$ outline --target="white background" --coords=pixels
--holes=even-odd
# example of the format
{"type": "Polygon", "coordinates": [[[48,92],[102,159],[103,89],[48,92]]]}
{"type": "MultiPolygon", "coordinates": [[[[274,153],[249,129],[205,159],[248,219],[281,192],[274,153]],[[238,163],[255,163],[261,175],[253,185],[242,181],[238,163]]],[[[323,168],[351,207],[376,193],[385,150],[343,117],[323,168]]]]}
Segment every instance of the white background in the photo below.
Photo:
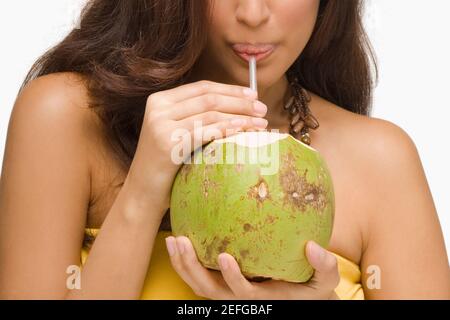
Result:
{"type": "MultiPolygon", "coordinates": [[[[373,0],[368,3],[366,14],[367,29],[378,56],[380,71],[380,81],[375,93],[374,117],[386,119],[402,127],[413,139],[418,147],[437,208],[446,239],[448,253],[450,251],[450,197],[448,184],[450,177],[448,166],[450,162],[449,142],[450,114],[449,92],[450,56],[450,20],[448,16],[450,9],[450,1],[444,0],[421,1],[417,0],[373,0]]],[[[4,145],[10,113],[20,85],[35,59],[64,36],[76,22],[80,7],[86,0],[17,0],[0,2],[0,38],[2,42],[0,56],[0,160],[3,159],[4,145]]]]}

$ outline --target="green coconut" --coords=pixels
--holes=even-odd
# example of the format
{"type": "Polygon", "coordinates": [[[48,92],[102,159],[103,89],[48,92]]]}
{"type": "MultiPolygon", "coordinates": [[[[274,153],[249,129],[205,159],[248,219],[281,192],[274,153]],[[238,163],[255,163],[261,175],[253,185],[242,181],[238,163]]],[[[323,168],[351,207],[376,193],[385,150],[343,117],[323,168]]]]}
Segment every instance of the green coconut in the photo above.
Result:
{"type": "Polygon", "coordinates": [[[334,191],[331,175],[323,158],[316,150],[287,134],[268,132],[243,132],[224,139],[216,140],[193,153],[190,163],[185,163],[178,172],[172,188],[170,212],[172,231],[175,236],[186,236],[191,240],[200,262],[207,268],[219,270],[217,258],[220,253],[227,252],[236,259],[244,276],[251,280],[273,279],[299,283],[308,281],[314,272],[305,255],[306,241],[313,240],[323,247],[327,248],[332,232],[335,207],[334,191]]]}

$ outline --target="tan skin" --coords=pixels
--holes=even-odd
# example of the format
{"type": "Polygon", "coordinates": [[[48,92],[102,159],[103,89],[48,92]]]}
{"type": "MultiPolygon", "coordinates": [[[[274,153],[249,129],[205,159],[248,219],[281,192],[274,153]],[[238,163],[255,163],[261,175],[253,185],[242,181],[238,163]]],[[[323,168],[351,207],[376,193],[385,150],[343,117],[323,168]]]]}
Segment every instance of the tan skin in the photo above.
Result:
{"type": "MultiPolygon", "coordinates": [[[[146,273],[158,227],[167,206],[170,186],[178,166],[168,164],[167,133],[178,127],[189,127],[192,117],[206,121],[216,128],[232,128],[231,119],[244,119],[243,129],[256,129],[251,118],[260,118],[251,107],[255,98],[244,97],[241,90],[247,80],[246,68],[229,55],[220,62],[214,60],[214,52],[224,52],[224,29],[230,36],[246,29],[249,34],[289,34],[273,57],[270,66],[259,66],[259,99],[268,106],[268,127],[288,131],[287,118],[281,112],[280,102],[287,85],[284,73],[307,42],[313,25],[318,2],[314,0],[280,2],[270,1],[241,1],[217,2],[216,12],[226,12],[220,17],[234,17],[233,23],[217,18],[210,32],[217,36],[211,41],[190,84],[149,97],[139,146],[129,172],[121,168],[105,140],[101,123],[87,106],[86,89],[78,75],[68,73],[45,76],[31,82],[16,101],[9,128],[0,191],[0,298],[36,298],[77,299],[81,298],[138,299],[146,273]],[[66,290],[66,266],[78,264],[85,227],[102,228],[82,273],[82,290],[66,290]],[[123,181],[123,188],[111,187],[123,181]],[[221,113],[211,118],[211,110],[221,113]],[[304,21],[303,28],[298,28],[298,21],[304,21]],[[298,16],[290,17],[295,8],[298,16]],[[225,22],[229,28],[220,28],[225,22]]],[[[312,133],[312,145],[325,157],[333,177],[336,195],[336,210],[334,230],[328,250],[339,254],[361,266],[365,295],[367,299],[450,298],[450,275],[444,242],[433,200],[416,147],[411,139],[402,129],[386,121],[352,114],[313,94],[311,109],[321,124],[320,129],[312,133]],[[372,265],[380,266],[381,273],[381,289],[368,289],[366,269],[372,265]]],[[[192,255],[172,256],[173,266],[183,279],[198,293],[211,298],[265,298],[276,291],[267,292],[264,287],[256,287],[239,277],[239,271],[231,267],[221,274],[216,272],[206,289],[191,277],[199,267],[192,255]]],[[[315,260],[313,249],[307,253],[316,268],[317,289],[309,291],[300,286],[288,286],[284,283],[272,283],[273,288],[283,288],[285,299],[334,298],[333,289],[337,283],[336,266],[331,259],[315,260]]],[[[190,247],[187,239],[183,238],[176,241],[190,247]]]]}

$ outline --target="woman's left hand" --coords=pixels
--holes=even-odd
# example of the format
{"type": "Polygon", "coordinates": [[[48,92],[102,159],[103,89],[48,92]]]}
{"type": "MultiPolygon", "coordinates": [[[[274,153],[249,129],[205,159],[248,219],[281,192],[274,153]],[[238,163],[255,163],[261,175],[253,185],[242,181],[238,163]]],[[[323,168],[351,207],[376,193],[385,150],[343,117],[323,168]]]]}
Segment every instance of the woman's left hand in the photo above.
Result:
{"type": "Polygon", "coordinates": [[[308,260],[315,270],[314,276],[309,282],[300,284],[274,280],[269,280],[262,282],[249,282],[242,274],[238,264],[232,256],[226,253],[221,253],[218,257],[221,271],[210,270],[202,266],[198,259],[191,242],[186,236],[176,237],[171,236],[166,239],[167,247],[172,265],[175,270],[180,276],[192,289],[196,295],[210,299],[219,300],[249,300],[287,300],[338,299],[334,290],[340,281],[336,257],[312,241],[307,242],[306,253],[308,260]]]}

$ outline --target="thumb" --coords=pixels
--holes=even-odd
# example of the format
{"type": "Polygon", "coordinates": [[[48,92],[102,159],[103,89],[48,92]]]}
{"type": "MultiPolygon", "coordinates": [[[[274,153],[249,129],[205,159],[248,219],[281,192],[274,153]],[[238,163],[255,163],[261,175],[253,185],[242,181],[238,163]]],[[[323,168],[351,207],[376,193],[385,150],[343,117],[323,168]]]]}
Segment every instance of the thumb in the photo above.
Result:
{"type": "Polygon", "coordinates": [[[314,279],[317,283],[322,283],[325,285],[329,285],[332,289],[336,288],[339,283],[339,275],[337,261],[336,257],[330,252],[323,248],[312,240],[307,243],[306,254],[309,262],[315,270],[314,279]]]}

